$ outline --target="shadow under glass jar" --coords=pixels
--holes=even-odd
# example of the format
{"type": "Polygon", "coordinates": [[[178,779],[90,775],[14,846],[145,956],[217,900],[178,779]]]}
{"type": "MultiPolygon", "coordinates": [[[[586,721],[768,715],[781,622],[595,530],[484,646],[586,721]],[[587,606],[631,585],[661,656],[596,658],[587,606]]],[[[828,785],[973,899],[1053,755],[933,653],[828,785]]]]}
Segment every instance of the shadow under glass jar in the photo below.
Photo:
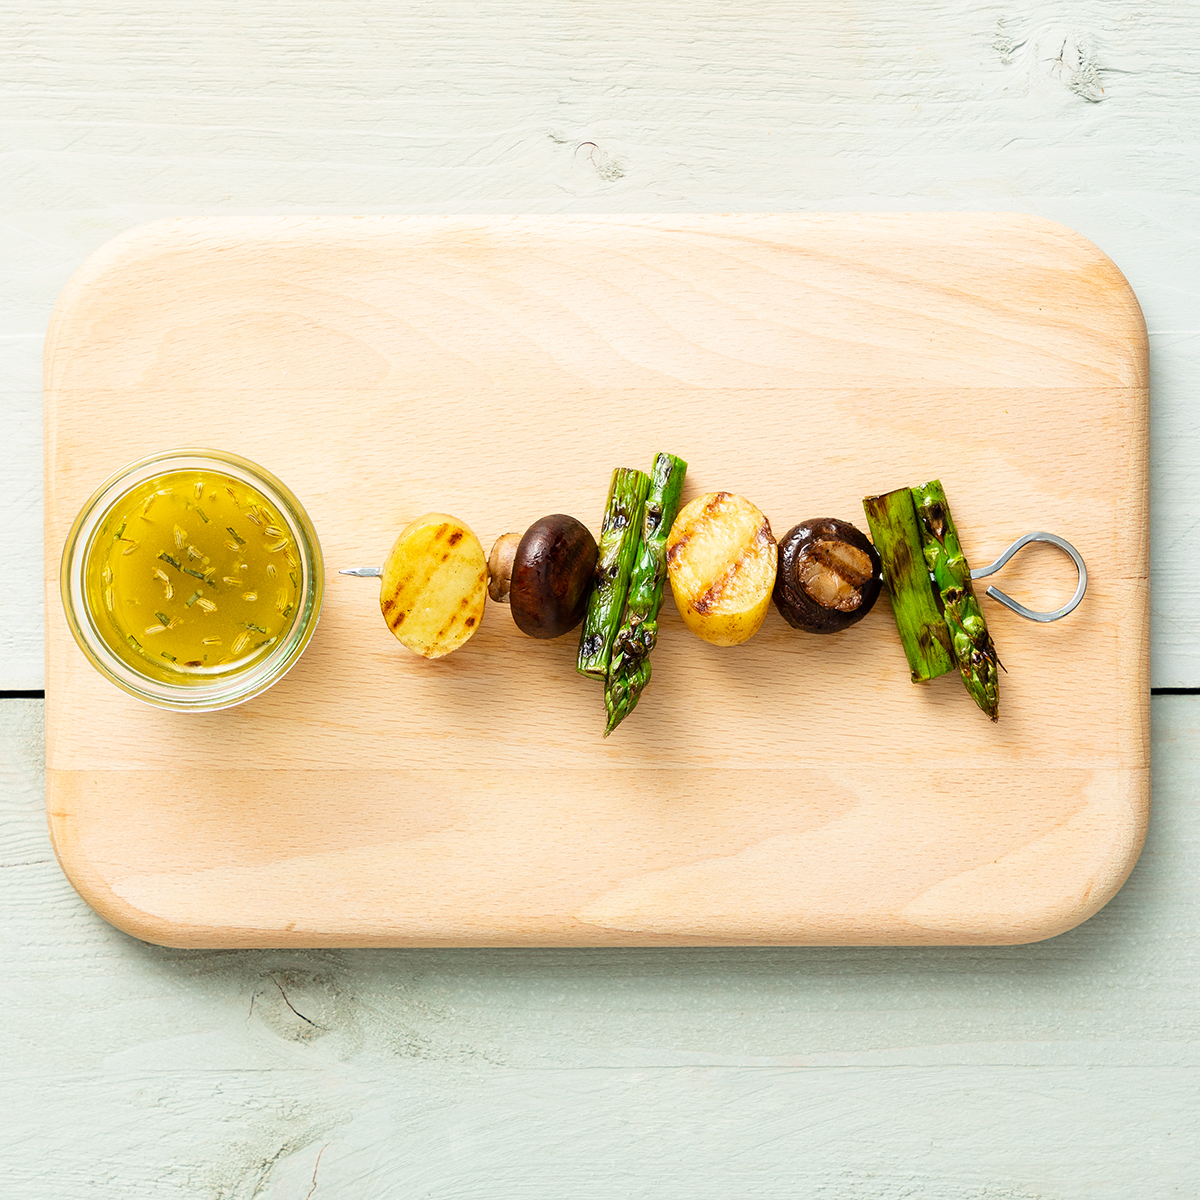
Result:
{"type": "Polygon", "coordinates": [[[323,563],[317,535],[303,507],[289,489],[266,470],[239,456],[214,450],[184,449],[161,453],[132,463],[103,484],[84,506],[70,530],[63,553],[60,585],[68,626],[90,663],[117,686],[147,703],[176,710],[211,711],[242,703],[276,683],[301,655],[318,622],[323,592],[323,563]]]}

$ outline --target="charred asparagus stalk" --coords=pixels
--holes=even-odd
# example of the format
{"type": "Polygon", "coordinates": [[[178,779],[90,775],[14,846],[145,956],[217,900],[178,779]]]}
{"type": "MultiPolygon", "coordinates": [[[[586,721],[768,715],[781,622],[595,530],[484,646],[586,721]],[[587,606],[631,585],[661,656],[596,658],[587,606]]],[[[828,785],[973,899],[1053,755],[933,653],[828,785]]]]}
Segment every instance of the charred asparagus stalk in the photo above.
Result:
{"type": "Polygon", "coordinates": [[[650,480],[644,472],[629,468],[618,468],[613,472],[601,532],[595,584],[589,600],[580,641],[577,668],[580,673],[601,680],[607,679],[612,647],[628,593],[631,570],[641,536],[643,507],[650,480]]]}
{"type": "Polygon", "coordinates": [[[669,532],[679,510],[687,464],[676,456],[660,452],[655,458],[644,508],[640,546],[632,571],[624,615],[615,637],[606,685],[605,702],[608,717],[605,732],[607,737],[635,707],[651,676],[650,654],[656,644],[658,615],[662,602],[666,576],[666,548],[669,532]]]}
{"type": "Polygon", "coordinates": [[[884,579],[891,597],[893,611],[913,682],[927,681],[952,670],[955,665],[947,624],[938,610],[925,561],[914,499],[909,488],[901,488],[886,494],[865,498],[863,503],[873,542],[882,559],[884,579]]]}
{"type": "Polygon", "coordinates": [[[941,597],[944,618],[950,633],[952,649],[965,687],[977,705],[993,721],[998,721],[998,659],[981,609],[973,591],[969,566],[962,552],[958,536],[941,483],[936,480],[911,490],[922,536],[924,559],[941,597]]]}

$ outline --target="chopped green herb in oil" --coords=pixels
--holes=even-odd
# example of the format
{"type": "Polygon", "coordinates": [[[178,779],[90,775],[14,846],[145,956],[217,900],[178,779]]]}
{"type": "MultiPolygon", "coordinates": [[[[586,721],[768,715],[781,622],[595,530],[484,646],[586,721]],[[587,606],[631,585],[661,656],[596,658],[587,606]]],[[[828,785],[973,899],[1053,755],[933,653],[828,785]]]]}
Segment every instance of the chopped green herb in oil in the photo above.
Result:
{"type": "Polygon", "coordinates": [[[200,672],[206,677],[239,671],[269,653],[293,623],[299,603],[299,568],[289,572],[287,582],[280,578],[288,566],[279,559],[281,533],[290,565],[295,567],[295,548],[284,516],[256,490],[235,479],[203,477],[194,472],[175,472],[140,484],[117,503],[89,546],[85,575],[90,610],[110,632],[105,639],[129,664],[142,672],[178,682],[181,673],[200,672]],[[195,580],[191,591],[170,584],[168,567],[195,580]],[[150,611],[158,623],[145,647],[141,642],[150,611]],[[138,528],[138,540],[127,537],[129,528],[138,528]],[[237,532],[234,520],[247,529],[246,536],[237,532]],[[274,598],[270,605],[258,601],[265,594],[274,598]]]}

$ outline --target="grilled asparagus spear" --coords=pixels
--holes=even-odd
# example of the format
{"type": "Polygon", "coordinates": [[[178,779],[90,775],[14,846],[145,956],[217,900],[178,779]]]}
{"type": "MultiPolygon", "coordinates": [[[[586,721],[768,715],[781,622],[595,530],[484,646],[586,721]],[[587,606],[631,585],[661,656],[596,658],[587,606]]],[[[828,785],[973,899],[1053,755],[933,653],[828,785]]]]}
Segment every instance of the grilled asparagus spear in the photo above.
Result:
{"type": "Polygon", "coordinates": [[[925,561],[941,596],[945,621],[950,632],[951,646],[965,687],[977,705],[993,721],[998,721],[998,659],[981,609],[973,591],[969,566],[962,552],[957,533],[940,480],[935,480],[911,490],[919,521],[925,561]]]}
{"type": "Polygon", "coordinates": [[[604,699],[608,715],[605,737],[634,709],[651,676],[650,654],[657,639],[657,616],[662,603],[666,572],[666,547],[668,535],[679,509],[687,464],[676,456],[660,452],[655,458],[644,508],[640,547],[632,571],[624,616],[614,640],[604,699]]]}
{"type": "Polygon", "coordinates": [[[929,680],[952,670],[955,666],[948,627],[938,610],[924,557],[918,521],[912,492],[906,487],[885,494],[866,498],[863,502],[873,542],[881,557],[885,582],[890,593],[895,619],[914,682],[929,680]]]}
{"type": "Polygon", "coordinates": [[[641,536],[643,507],[650,480],[644,472],[629,468],[618,468],[613,472],[601,532],[595,584],[589,600],[580,640],[577,668],[580,674],[606,681],[613,642],[624,610],[633,563],[641,536]]]}

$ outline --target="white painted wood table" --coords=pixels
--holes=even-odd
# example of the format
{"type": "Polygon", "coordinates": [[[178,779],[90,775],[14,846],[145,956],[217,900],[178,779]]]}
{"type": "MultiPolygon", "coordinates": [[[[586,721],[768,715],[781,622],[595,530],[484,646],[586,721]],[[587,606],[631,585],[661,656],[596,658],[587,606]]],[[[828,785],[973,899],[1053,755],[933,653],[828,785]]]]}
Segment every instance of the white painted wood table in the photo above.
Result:
{"type": "Polygon", "coordinates": [[[805,1197],[1154,1200],[1197,1194],[1200,865],[1200,632],[1198,371],[1200,8],[1172,3],[872,3],[464,4],[141,2],[38,3],[1,2],[4,231],[0,280],[0,518],[7,533],[0,596],[0,969],[5,1007],[0,1068],[0,1190],[6,1199],[332,1197],[805,1197]],[[110,928],[71,891],[50,852],[43,813],[40,348],[51,305],[72,271],[110,236],[149,218],[185,214],[863,210],[1012,210],[1043,214],[1078,229],[1115,259],[1140,297],[1151,336],[1153,811],[1145,852],[1122,892],[1082,927],[1038,945],[993,948],[352,951],[178,951],[146,945],[110,928]]]}

